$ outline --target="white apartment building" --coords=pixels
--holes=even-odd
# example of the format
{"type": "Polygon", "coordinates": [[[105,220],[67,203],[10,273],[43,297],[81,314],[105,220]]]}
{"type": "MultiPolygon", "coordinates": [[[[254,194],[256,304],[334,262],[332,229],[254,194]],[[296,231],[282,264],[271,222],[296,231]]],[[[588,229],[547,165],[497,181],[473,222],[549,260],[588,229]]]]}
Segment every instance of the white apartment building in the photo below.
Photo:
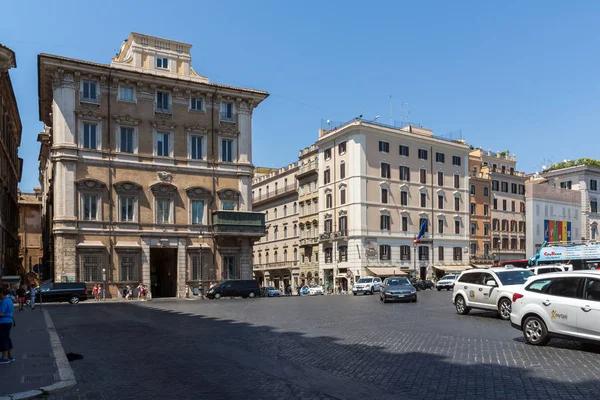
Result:
{"type": "Polygon", "coordinates": [[[598,183],[600,180],[600,168],[595,166],[585,165],[583,160],[580,165],[570,167],[560,168],[551,167],[551,168],[542,172],[542,177],[547,179],[549,185],[568,189],[579,190],[581,193],[581,237],[577,236],[572,239],[576,240],[599,240],[598,236],[600,223],[600,214],[598,208],[598,204],[600,200],[600,192],[598,188],[598,183]]]}
{"type": "Polygon", "coordinates": [[[409,125],[399,129],[357,119],[332,129],[321,130],[317,144],[319,151],[319,254],[319,274],[326,286],[332,284],[345,286],[360,277],[408,274],[423,277],[469,268],[469,228],[468,146],[462,141],[454,141],[434,136],[431,130],[409,125]],[[427,232],[418,245],[412,244],[424,219],[427,223],[427,232]]]}
{"type": "Polygon", "coordinates": [[[580,240],[582,221],[581,203],[582,191],[574,190],[549,185],[547,180],[536,175],[526,185],[526,224],[527,228],[526,237],[526,251],[528,259],[534,255],[545,241],[566,243],[580,240]]]}
{"type": "Polygon", "coordinates": [[[253,267],[254,277],[264,286],[272,286],[283,291],[289,285],[298,286],[300,274],[299,261],[299,226],[298,194],[296,182],[296,178],[299,168],[295,162],[286,167],[254,178],[252,182],[252,205],[255,212],[265,213],[266,233],[254,246],[253,259],[253,267]]]}

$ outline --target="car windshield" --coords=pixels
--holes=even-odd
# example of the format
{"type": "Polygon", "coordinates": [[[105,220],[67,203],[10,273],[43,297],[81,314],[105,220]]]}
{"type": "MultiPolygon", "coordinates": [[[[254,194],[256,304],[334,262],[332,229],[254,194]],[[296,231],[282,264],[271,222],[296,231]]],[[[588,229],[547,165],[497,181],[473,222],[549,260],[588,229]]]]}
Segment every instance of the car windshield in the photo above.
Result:
{"type": "Polygon", "coordinates": [[[504,271],[496,273],[503,285],[516,285],[523,284],[530,277],[535,275],[531,271],[527,270],[513,270],[509,271],[504,271]]]}
{"type": "Polygon", "coordinates": [[[410,285],[410,281],[406,278],[392,278],[387,280],[387,284],[388,286],[393,285],[410,285]]]}
{"type": "Polygon", "coordinates": [[[456,275],[448,275],[444,276],[441,280],[454,280],[456,279],[456,275]]]}
{"type": "Polygon", "coordinates": [[[357,283],[371,283],[373,280],[373,278],[363,278],[359,279],[357,283]]]}

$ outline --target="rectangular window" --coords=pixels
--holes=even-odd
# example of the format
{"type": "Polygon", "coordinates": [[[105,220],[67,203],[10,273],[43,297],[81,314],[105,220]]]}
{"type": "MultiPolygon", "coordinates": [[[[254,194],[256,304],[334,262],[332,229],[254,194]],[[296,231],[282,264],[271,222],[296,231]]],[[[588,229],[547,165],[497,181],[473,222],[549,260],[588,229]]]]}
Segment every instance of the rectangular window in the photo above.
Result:
{"type": "Polygon", "coordinates": [[[403,191],[400,192],[401,196],[401,205],[403,206],[407,206],[408,204],[408,192],[403,190],[403,191]]]}
{"type": "Polygon", "coordinates": [[[389,153],[389,143],[384,141],[379,141],[379,150],[380,152],[389,153]]]}
{"type": "Polygon", "coordinates": [[[494,199],[493,200],[493,209],[496,210],[498,209],[498,202],[496,198],[494,199]]]}
{"type": "Polygon", "coordinates": [[[340,192],[340,204],[342,205],[346,204],[346,191],[345,189],[341,189],[340,192]]]}
{"type": "Polygon", "coordinates": [[[423,224],[425,221],[425,232],[429,232],[428,222],[427,218],[420,218],[419,221],[419,225],[418,229],[420,229],[420,228],[423,224]]]}
{"type": "Polygon", "coordinates": [[[220,114],[220,119],[226,121],[233,121],[234,117],[234,106],[232,102],[223,102],[225,103],[221,103],[220,114]]]}
{"type": "Polygon", "coordinates": [[[386,163],[381,163],[381,177],[384,178],[390,178],[391,176],[390,164],[386,163]]]}
{"type": "Polygon", "coordinates": [[[439,261],[443,261],[444,259],[444,248],[443,246],[439,246],[438,249],[438,259],[439,261]]]}
{"type": "Polygon", "coordinates": [[[345,163],[341,163],[340,166],[340,179],[345,179],[345,163]]]}
{"type": "Polygon", "coordinates": [[[445,163],[445,155],[444,153],[436,152],[436,162],[441,163],[445,163]]]}
{"type": "Polygon", "coordinates": [[[83,85],[83,87],[81,95],[83,101],[97,102],[98,101],[98,97],[97,86],[96,82],[88,81],[83,81],[82,87],[83,85]]]}
{"type": "Polygon", "coordinates": [[[453,156],[453,165],[456,166],[461,166],[461,157],[459,156],[453,156]]]}
{"type": "Polygon", "coordinates": [[[170,157],[170,145],[169,141],[170,135],[168,132],[157,132],[156,137],[156,156],[170,157]]]}
{"type": "Polygon", "coordinates": [[[419,246],[418,248],[419,260],[424,261],[430,260],[429,259],[429,247],[425,246],[419,246]]]}
{"type": "Polygon", "coordinates": [[[331,148],[324,150],[324,156],[325,160],[329,160],[331,157],[331,148]]]}
{"type": "Polygon", "coordinates": [[[156,91],[156,111],[163,112],[169,112],[171,111],[170,100],[170,94],[167,92],[156,91]]]}
{"type": "Polygon", "coordinates": [[[194,200],[191,202],[192,214],[192,224],[203,224],[204,218],[203,220],[204,212],[204,201],[194,200]]]}
{"type": "Polygon", "coordinates": [[[457,174],[455,174],[454,177],[454,188],[459,188],[460,186],[460,176],[457,174]]]}
{"type": "Polygon", "coordinates": [[[505,193],[508,193],[508,182],[501,182],[501,191],[505,193]]]}
{"type": "Polygon", "coordinates": [[[157,57],[156,60],[156,66],[157,68],[168,69],[169,59],[165,57],[157,57]]]}
{"type": "Polygon", "coordinates": [[[438,209],[443,209],[444,207],[444,196],[442,195],[438,195],[438,209]]]}
{"type": "Polygon", "coordinates": [[[560,182],[560,187],[564,189],[571,189],[572,187],[572,182],[570,181],[560,182]]]}
{"type": "Polygon", "coordinates": [[[120,151],[125,153],[129,153],[134,154],[134,138],[135,132],[133,128],[120,127],[120,151]]]}
{"type": "Polygon", "coordinates": [[[471,235],[475,236],[477,233],[477,224],[475,223],[471,223],[471,235]]]}
{"type": "Polygon", "coordinates": [[[83,148],[88,149],[97,149],[97,124],[83,123],[83,148]]]}
{"type": "Polygon", "coordinates": [[[191,146],[190,153],[191,159],[197,160],[201,160],[203,157],[203,137],[201,136],[191,136],[190,144],[191,146]]]}
{"type": "Polygon", "coordinates": [[[597,191],[597,180],[590,180],[590,190],[597,191]]]}
{"type": "Polygon", "coordinates": [[[203,98],[193,97],[190,100],[190,109],[192,110],[199,111],[203,111],[204,109],[204,103],[203,98]]]}
{"type": "Polygon", "coordinates": [[[134,100],[134,91],[133,87],[123,86],[122,85],[119,89],[119,100],[124,101],[133,102],[134,100]]]}
{"type": "Polygon", "coordinates": [[[426,183],[426,179],[427,171],[426,169],[420,169],[420,183],[424,184],[426,183]]]}
{"type": "MultiPolygon", "coordinates": [[[[347,216],[340,216],[338,219],[338,227],[339,231],[344,232],[344,233],[347,232],[347,216]]],[[[315,236],[317,236],[316,234],[315,236]]]]}
{"type": "Polygon", "coordinates": [[[329,184],[331,179],[330,176],[330,169],[326,169],[323,173],[324,184],[329,184]]]}
{"type": "Polygon", "coordinates": [[[471,203],[470,206],[470,211],[471,215],[475,215],[476,213],[476,203],[471,203]]]}
{"type": "Polygon", "coordinates": [[[423,149],[419,149],[418,152],[418,158],[421,160],[427,160],[428,158],[428,154],[427,150],[423,149]]]}
{"type": "Polygon", "coordinates": [[[390,260],[390,246],[388,245],[381,245],[379,246],[380,254],[380,260],[390,260]]]}
{"type": "Polygon", "coordinates": [[[461,222],[457,220],[455,222],[455,234],[460,234],[460,230],[461,222]]]}
{"type": "Polygon", "coordinates": [[[102,260],[102,253],[90,253],[86,252],[80,256],[80,260],[82,276],[82,280],[85,282],[102,282],[102,269],[103,265],[102,260]]]}
{"type": "Polygon", "coordinates": [[[171,199],[165,198],[156,198],[156,224],[166,224],[171,223],[171,199]]]}
{"type": "Polygon", "coordinates": [[[515,183],[511,183],[511,193],[513,194],[517,194],[518,188],[517,184],[515,183]]]}
{"type": "Polygon", "coordinates": [[[402,216],[402,230],[403,232],[407,232],[408,230],[408,217],[406,216],[402,216]]]}
{"type": "Polygon", "coordinates": [[[460,198],[458,197],[454,197],[454,207],[455,211],[460,211],[460,198]]]}
{"type": "Polygon", "coordinates": [[[461,261],[462,259],[462,248],[460,247],[454,247],[453,250],[453,260],[456,261],[461,261]]]}
{"type": "Polygon", "coordinates": [[[400,246],[401,260],[406,261],[410,261],[411,254],[411,250],[410,246],[404,245],[402,246],[400,246]]]}
{"type": "Polygon", "coordinates": [[[421,207],[426,207],[427,205],[427,194],[425,193],[420,193],[420,203],[421,207]]]}
{"type": "Polygon", "coordinates": [[[120,209],[119,216],[119,220],[122,222],[133,222],[135,215],[135,197],[119,196],[119,205],[120,209]]]}
{"type": "Polygon", "coordinates": [[[98,220],[98,196],[94,194],[84,194],[82,197],[82,216],[84,220],[98,220]]]}
{"type": "Polygon", "coordinates": [[[238,279],[240,278],[238,269],[236,263],[236,257],[234,256],[223,256],[222,259],[222,267],[223,271],[226,275],[225,278],[228,279],[238,279]]]}
{"type": "Polygon", "coordinates": [[[591,200],[590,203],[591,212],[593,213],[597,213],[598,211],[598,204],[597,200],[591,200]]]}
{"type": "Polygon", "coordinates": [[[227,211],[235,211],[235,207],[236,205],[234,201],[222,201],[221,204],[221,209],[227,211]]]}
{"type": "Polygon", "coordinates": [[[338,152],[340,155],[345,153],[346,151],[346,142],[340,142],[338,146],[338,152]]]}
{"type": "Polygon", "coordinates": [[[443,186],[444,184],[444,175],[442,171],[438,171],[437,175],[438,185],[439,186],[443,186]]]}
{"type": "Polygon", "coordinates": [[[382,188],[381,191],[381,201],[383,204],[387,204],[388,202],[388,189],[384,188],[382,188]]]}
{"type": "Polygon", "coordinates": [[[503,203],[503,211],[507,211],[507,201],[505,198],[502,203],[503,203]]]}
{"type": "Polygon", "coordinates": [[[400,180],[406,181],[410,181],[410,168],[405,166],[401,166],[400,169],[400,180]]]}
{"type": "Polygon", "coordinates": [[[498,191],[499,189],[499,181],[495,180],[492,180],[492,191],[498,191]]]}
{"type": "Polygon", "coordinates": [[[511,203],[511,208],[512,212],[515,212],[516,210],[516,203],[517,202],[513,201],[511,203]]]}
{"type": "Polygon", "coordinates": [[[485,204],[484,207],[484,216],[488,216],[489,214],[489,205],[485,204]]]}
{"type": "Polygon", "coordinates": [[[138,282],[139,278],[138,277],[139,266],[138,265],[139,256],[137,252],[127,252],[123,253],[119,252],[118,254],[119,260],[119,276],[121,282],[138,282]]]}
{"type": "Polygon", "coordinates": [[[438,218],[438,232],[442,234],[443,232],[444,234],[444,220],[440,218],[439,220],[438,218]]]}
{"type": "Polygon", "coordinates": [[[221,161],[224,162],[233,162],[233,140],[229,139],[222,139],[221,142],[221,161]]]}
{"type": "Polygon", "coordinates": [[[490,227],[489,224],[484,224],[484,236],[489,236],[490,227]]]}
{"type": "Polygon", "coordinates": [[[381,215],[380,218],[380,229],[383,230],[390,230],[390,216],[388,215],[381,215]]]}
{"type": "Polygon", "coordinates": [[[400,155],[408,157],[409,155],[409,147],[404,145],[400,145],[399,148],[399,153],[400,155]]]}
{"type": "Polygon", "coordinates": [[[202,279],[201,272],[201,255],[199,252],[195,252],[191,254],[190,255],[191,275],[191,279],[194,280],[200,280],[202,279]]]}

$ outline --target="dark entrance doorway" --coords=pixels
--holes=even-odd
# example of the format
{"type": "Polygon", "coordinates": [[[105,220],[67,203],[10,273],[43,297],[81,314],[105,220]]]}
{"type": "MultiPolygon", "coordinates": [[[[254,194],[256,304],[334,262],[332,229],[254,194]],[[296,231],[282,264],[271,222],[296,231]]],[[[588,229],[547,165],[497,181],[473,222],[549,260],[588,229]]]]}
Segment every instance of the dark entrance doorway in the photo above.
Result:
{"type": "Polygon", "coordinates": [[[177,248],[150,248],[150,255],[151,287],[153,297],[176,297],[177,291],[177,248]]]}

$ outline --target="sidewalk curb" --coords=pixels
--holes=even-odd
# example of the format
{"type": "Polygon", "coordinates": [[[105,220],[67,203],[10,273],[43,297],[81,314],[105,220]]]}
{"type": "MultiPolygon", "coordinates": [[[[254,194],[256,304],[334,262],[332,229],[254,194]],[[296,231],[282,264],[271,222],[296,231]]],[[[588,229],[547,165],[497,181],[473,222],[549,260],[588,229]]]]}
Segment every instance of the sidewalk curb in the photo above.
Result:
{"type": "Polygon", "coordinates": [[[52,350],[57,367],[60,380],[51,385],[45,386],[38,389],[24,392],[10,394],[7,396],[0,397],[0,400],[22,400],[36,398],[42,395],[66,389],[75,386],[76,380],[72,369],[66,356],[65,352],[50,316],[46,310],[42,310],[50,338],[52,350]]]}

